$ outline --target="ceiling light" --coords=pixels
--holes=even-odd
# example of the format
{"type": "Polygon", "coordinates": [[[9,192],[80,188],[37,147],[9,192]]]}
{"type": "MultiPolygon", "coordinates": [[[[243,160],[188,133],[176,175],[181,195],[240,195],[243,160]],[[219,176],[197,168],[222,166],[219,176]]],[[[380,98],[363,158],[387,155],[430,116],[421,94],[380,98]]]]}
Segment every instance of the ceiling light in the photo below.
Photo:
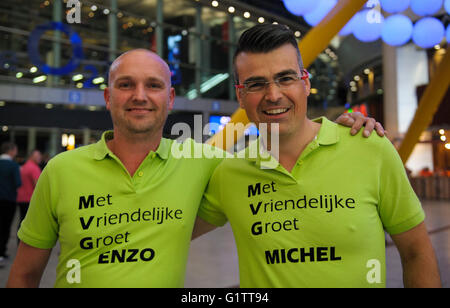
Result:
{"type": "Polygon", "coordinates": [[[72,79],[74,81],[78,81],[84,78],[85,77],[81,74],[77,74],[73,76],[72,79]]]}
{"type": "Polygon", "coordinates": [[[36,76],[33,80],[33,83],[37,83],[45,81],[47,78],[47,76],[46,75],[42,75],[37,77],[36,76]]]}
{"type": "Polygon", "coordinates": [[[102,77],[96,77],[98,78],[94,78],[92,81],[93,84],[100,84],[104,82],[104,78],[102,77]]]}

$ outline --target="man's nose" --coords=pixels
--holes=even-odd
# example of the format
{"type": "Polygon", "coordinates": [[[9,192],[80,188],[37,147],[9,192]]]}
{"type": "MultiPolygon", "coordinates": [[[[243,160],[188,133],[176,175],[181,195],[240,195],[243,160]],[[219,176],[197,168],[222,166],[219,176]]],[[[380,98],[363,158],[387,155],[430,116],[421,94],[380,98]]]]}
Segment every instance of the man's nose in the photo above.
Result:
{"type": "Polygon", "coordinates": [[[266,85],[265,93],[265,96],[266,100],[273,102],[278,102],[282,97],[282,91],[278,85],[274,82],[272,82],[266,85]]]}
{"type": "Polygon", "coordinates": [[[136,85],[134,93],[134,99],[137,101],[145,101],[146,99],[146,95],[145,86],[143,84],[140,84],[136,85]]]}

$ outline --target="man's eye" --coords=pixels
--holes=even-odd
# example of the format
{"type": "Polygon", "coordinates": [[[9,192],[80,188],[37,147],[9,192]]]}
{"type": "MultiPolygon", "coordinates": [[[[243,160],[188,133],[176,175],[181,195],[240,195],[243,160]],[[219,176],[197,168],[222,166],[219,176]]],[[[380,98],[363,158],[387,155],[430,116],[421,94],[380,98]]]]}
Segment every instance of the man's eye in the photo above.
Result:
{"type": "Polygon", "coordinates": [[[254,89],[259,89],[264,87],[265,86],[265,82],[249,82],[251,83],[247,83],[247,88],[251,90],[254,89]]]}
{"type": "Polygon", "coordinates": [[[151,83],[147,86],[149,86],[149,88],[154,89],[162,89],[163,87],[163,85],[159,83],[151,83]]]}
{"type": "Polygon", "coordinates": [[[287,84],[291,83],[296,80],[295,79],[293,76],[283,76],[278,79],[278,82],[281,84],[287,84]]]}
{"type": "Polygon", "coordinates": [[[129,82],[121,82],[123,83],[119,83],[118,87],[121,88],[129,88],[131,86],[129,82]]]}

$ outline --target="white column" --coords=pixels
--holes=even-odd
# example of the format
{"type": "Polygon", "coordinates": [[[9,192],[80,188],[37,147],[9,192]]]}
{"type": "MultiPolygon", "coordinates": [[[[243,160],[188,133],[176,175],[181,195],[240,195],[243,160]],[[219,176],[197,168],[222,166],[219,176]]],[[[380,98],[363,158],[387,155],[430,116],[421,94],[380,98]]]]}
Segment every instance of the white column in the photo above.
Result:
{"type": "MultiPolygon", "coordinates": [[[[383,78],[384,100],[384,125],[389,134],[390,138],[397,147],[400,144],[413,118],[418,105],[418,99],[416,91],[418,86],[428,84],[429,80],[428,65],[428,61],[426,51],[418,48],[414,44],[410,44],[399,47],[393,47],[383,43],[383,78]]],[[[406,164],[407,167],[416,173],[426,166],[433,169],[432,147],[430,143],[418,143],[406,164]]],[[[424,133],[420,141],[426,141],[432,137],[424,133]]]]}
{"type": "Polygon", "coordinates": [[[396,139],[402,138],[408,129],[417,108],[418,100],[416,93],[417,86],[429,83],[428,76],[428,62],[426,52],[417,48],[414,44],[410,44],[399,47],[393,47],[383,43],[383,77],[384,99],[384,109],[385,127],[388,131],[390,135],[396,139]]]}

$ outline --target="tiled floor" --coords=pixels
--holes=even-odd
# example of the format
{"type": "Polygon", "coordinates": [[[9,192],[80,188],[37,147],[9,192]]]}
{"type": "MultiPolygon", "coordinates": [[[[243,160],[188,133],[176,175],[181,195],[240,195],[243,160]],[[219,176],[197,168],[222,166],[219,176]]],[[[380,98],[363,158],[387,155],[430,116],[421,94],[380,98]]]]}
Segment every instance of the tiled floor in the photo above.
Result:
{"type": "MultiPolygon", "coordinates": [[[[192,242],[187,268],[186,287],[205,287],[209,288],[216,287],[229,287],[239,285],[238,264],[237,255],[231,228],[227,225],[201,237],[192,242]]],[[[424,201],[423,206],[427,215],[426,224],[429,231],[431,240],[436,252],[440,268],[442,282],[444,287],[450,288],[450,202],[434,201],[424,201]]],[[[389,239],[386,250],[387,260],[387,288],[403,287],[401,265],[399,255],[396,248],[389,239]]],[[[41,283],[41,287],[52,287],[54,281],[58,247],[55,247],[41,283]]],[[[9,272],[9,266],[0,269],[0,286],[5,286],[9,272]]],[[[16,248],[16,241],[13,234],[9,246],[9,254],[14,255],[16,248]]]]}

